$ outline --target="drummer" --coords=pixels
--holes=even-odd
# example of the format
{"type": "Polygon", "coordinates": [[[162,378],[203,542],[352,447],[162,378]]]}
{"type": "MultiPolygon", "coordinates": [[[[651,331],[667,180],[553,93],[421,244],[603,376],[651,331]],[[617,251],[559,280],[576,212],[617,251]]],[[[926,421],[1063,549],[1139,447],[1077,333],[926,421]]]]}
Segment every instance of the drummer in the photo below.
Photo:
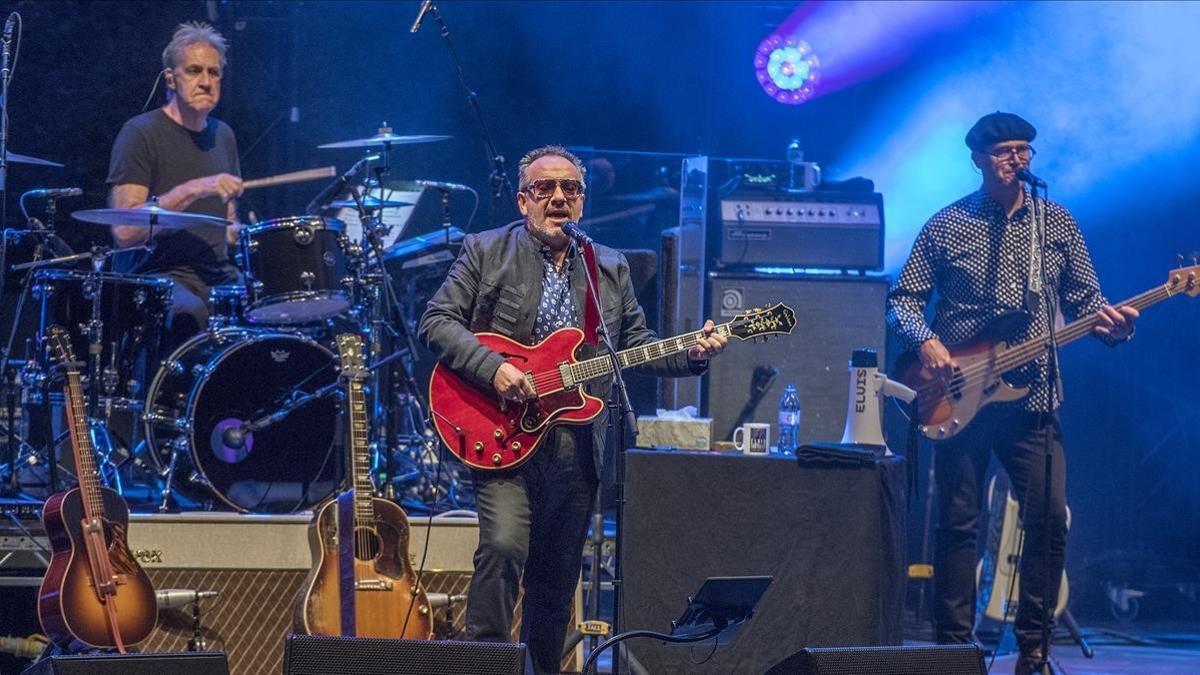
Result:
{"type": "MultiPolygon", "coordinates": [[[[115,208],[139,207],[154,196],[163,209],[201,213],[227,219],[234,225],[157,230],[153,235],[153,251],[115,256],[115,270],[167,277],[175,281],[170,339],[175,345],[204,328],[209,313],[205,302],[212,286],[238,281],[237,269],[230,263],[227,247],[235,242],[238,230],[236,200],[243,192],[235,135],[229,126],[209,115],[219,102],[227,44],[225,38],[207,23],[191,22],[179,25],[162,54],[167,100],[165,105],[127,120],[114,142],[107,181],[111,187],[110,205],[115,208]]],[[[146,244],[150,233],[146,227],[119,225],[112,228],[117,248],[146,244]]]]}

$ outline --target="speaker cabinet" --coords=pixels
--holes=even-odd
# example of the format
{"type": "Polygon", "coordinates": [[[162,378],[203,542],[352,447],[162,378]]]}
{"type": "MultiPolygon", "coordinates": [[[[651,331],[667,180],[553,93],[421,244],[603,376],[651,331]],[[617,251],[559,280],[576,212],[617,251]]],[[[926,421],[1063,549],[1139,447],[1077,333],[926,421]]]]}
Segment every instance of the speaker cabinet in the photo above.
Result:
{"type": "Polygon", "coordinates": [[[520,675],[524,672],[525,648],[524,644],[444,641],[395,640],[297,635],[292,634],[286,640],[283,675],[327,675],[334,672],[343,675],[420,675],[430,673],[442,675],[520,675]]]}
{"type": "Polygon", "coordinates": [[[975,644],[958,645],[871,647],[805,648],[771,668],[766,675],[982,675],[986,673],[981,649],[975,644]]]}
{"type": "Polygon", "coordinates": [[[167,654],[111,654],[49,657],[34,664],[24,671],[22,675],[161,675],[168,672],[174,675],[229,675],[226,657],[223,652],[195,652],[167,654]]]}
{"type": "Polygon", "coordinates": [[[795,383],[802,407],[800,441],[838,441],[843,433],[849,382],[848,361],[856,348],[875,348],[881,365],[886,363],[885,301],[889,283],[887,277],[863,276],[840,277],[817,275],[794,276],[711,273],[710,315],[715,322],[727,321],[743,310],[783,302],[796,311],[797,324],[790,336],[775,338],[759,344],[735,344],[711,362],[707,380],[705,403],[708,415],[713,418],[713,440],[728,439],[741,411],[751,402],[756,369],[778,368],[778,373],[746,421],[772,423],[772,443],[777,437],[777,404],[785,385],[795,383]]]}

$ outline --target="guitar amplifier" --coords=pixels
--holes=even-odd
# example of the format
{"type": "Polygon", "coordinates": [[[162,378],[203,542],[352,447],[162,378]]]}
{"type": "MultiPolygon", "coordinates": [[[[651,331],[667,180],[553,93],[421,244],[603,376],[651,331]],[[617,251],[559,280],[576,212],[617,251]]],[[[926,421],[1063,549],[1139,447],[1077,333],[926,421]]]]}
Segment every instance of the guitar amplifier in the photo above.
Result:
{"type": "Polygon", "coordinates": [[[194,652],[167,654],[148,654],[142,653],[54,656],[39,661],[24,671],[22,675],[160,675],[168,672],[177,675],[229,675],[229,670],[224,652],[194,652]]]}
{"type": "MultiPolygon", "coordinates": [[[[202,618],[208,645],[227,651],[230,675],[253,675],[282,672],[284,638],[291,630],[292,605],[312,565],[308,536],[309,514],[277,515],[196,512],[177,514],[132,514],[128,537],[131,550],[145,569],[156,589],[217,590],[218,597],[202,601],[202,618]]],[[[465,625],[465,600],[473,570],[473,554],[478,542],[478,526],[476,518],[433,518],[431,531],[428,518],[410,518],[409,555],[419,566],[428,531],[430,543],[421,582],[434,606],[436,634],[457,638],[465,625]]],[[[193,634],[190,610],[160,610],[158,626],[141,647],[144,652],[182,651],[193,634]]],[[[578,647],[563,666],[568,670],[582,665],[582,647],[578,647]]],[[[581,593],[577,585],[572,624],[581,616],[581,593]]],[[[520,597],[513,627],[514,642],[520,632],[520,597]]]]}
{"type": "Polygon", "coordinates": [[[882,195],[874,192],[819,191],[735,192],[722,199],[720,204],[721,228],[720,265],[729,267],[782,266],[786,267],[867,270],[881,270],[883,266],[884,218],[882,195]]]}

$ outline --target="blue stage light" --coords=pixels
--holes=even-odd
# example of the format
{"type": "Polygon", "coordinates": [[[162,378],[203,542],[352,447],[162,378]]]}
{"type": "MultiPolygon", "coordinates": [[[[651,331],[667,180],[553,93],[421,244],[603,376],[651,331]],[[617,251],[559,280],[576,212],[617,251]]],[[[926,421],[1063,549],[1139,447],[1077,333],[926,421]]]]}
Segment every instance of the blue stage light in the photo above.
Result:
{"type": "Polygon", "coordinates": [[[756,49],[754,60],[756,77],[766,93],[780,103],[796,105],[808,100],[814,95],[816,84],[820,81],[819,61],[808,44],[791,36],[785,37],[776,33],[765,38],[756,49]]]}

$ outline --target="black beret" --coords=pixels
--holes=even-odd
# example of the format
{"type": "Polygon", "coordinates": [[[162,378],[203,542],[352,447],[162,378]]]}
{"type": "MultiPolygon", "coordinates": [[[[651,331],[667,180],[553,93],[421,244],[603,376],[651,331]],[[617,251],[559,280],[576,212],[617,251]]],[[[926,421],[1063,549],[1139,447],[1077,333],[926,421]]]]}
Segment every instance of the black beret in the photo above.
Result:
{"type": "Polygon", "coordinates": [[[1036,137],[1037,130],[1026,120],[1015,114],[998,111],[981,117],[971,128],[965,138],[966,145],[973,151],[982,151],[989,146],[1001,142],[1018,140],[1031,141],[1036,137]]]}

